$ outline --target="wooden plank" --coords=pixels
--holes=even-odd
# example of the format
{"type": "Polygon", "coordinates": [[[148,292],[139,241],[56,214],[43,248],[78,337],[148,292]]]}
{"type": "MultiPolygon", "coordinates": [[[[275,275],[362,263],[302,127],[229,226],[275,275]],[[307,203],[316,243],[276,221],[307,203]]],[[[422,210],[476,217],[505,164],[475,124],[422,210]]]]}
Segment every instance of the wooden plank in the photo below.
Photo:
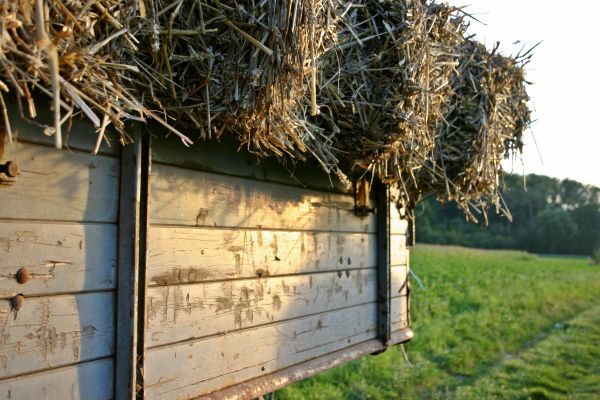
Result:
{"type": "MultiPolygon", "coordinates": [[[[264,394],[273,392],[301,380],[306,379],[317,374],[340,366],[352,360],[383,351],[384,347],[380,340],[372,339],[367,341],[347,347],[343,349],[309,361],[280,370],[276,372],[228,387],[222,390],[198,397],[196,400],[230,400],[259,398],[264,394]]],[[[414,336],[410,328],[392,332],[392,340],[394,344],[408,341],[414,336]]]]}
{"type": "Polygon", "coordinates": [[[119,164],[117,159],[105,156],[94,156],[82,153],[73,153],[38,145],[18,143],[5,151],[4,159],[18,162],[21,175],[12,179],[4,179],[0,184],[0,219],[50,220],[97,222],[117,222],[118,200],[119,164]]]}
{"type": "MultiPolygon", "coordinates": [[[[400,211],[397,206],[395,201],[390,201],[390,233],[393,235],[406,235],[408,231],[408,219],[404,216],[402,216],[400,211]]],[[[395,198],[392,194],[391,199],[395,198]]]]}
{"type": "Polygon", "coordinates": [[[391,265],[394,266],[408,265],[408,254],[409,250],[406,244],[406,236],[404,235],[390,234],[390,249],[391,265]]]}
{"type": "MultiPolygon", "coordinates": [[[[14,138],[31,143],[44,144],[50,146],[54,146],[54,136],[48,136],[43,133],[44,126],[54,127],[54,113],[49,106],[50,102],[48,98],[42,97],[38,97],[35,102],[36,104],[37,117],[29,120],[27,111],[24,109],[26,119],[21,118],[16,103],[7,102],[7,109],[14,138]]],[[[66,149],[79,150],[91,153],[95,148],[98,135],[92,123],[85,117],[77,117],[72,119],[70,123],[63,125],[63,144],[66,149]]],[[[120,151],[119,134],[109,127],[105,132],[105,136],[109,141],[103,140],[99,149],[99,154],[104,154],[116,157],[120,156],[120,151]]]]}
{"type": "Polygon", "coordinates": [[[151,288],[148,293],[147,302],[147,346],[151,347],[256,326],[320,313],[375,301],[376,297],[376,269],[368,269],[295,276],[276,277],[151,288]]]}
{"type": "Polygon", "coordinates": [[[266,376],[259,377],[245,382],[228,387],[222,390],[199,397],[195,400],[218,400],[251,399],[260,398],[262,394],[270,393],[304,379],[306,379],[317,374],[340,366],[352,360],[378,352],[384,349],[382,342],[376,339],[372,339],[361,343],[352,345],[345,348],[315,359],[277,371],[266,376]]]}
{"type": "Polygon", "coordinates": [[[406,294],[402,296],[393,298],[391,301],[391,330],[395,331],[410,327],[409,326],[409,298],[406,294]]]}
{"type": "Polygon", "coordinates": [[[373,215],[362,218],[354,215],[354,196],[308,190],[302,188],[250,180],[228,176],[188,170],[176,167],[154,164],[153,171],[151,223],[192,226],[277,229],[361,232],[375,232],[375,220],[373,215]]]}
{"type": "Polygon", "coordinates": [[[389,188],[380,181],[376,181],[374,189],[376,196],[377,243],[377,303],[378,307],[377,312],[377,318],[378,336],[385,346],[389,344],[391,332],[390,327],[391,270],[390,272],[391,258],[390,227],[390,197],[389,188]]]}
{"type": "Polygon", "coordinates": [[[16,313],[12,310],[9,301],[0,301],[0,376],[5,377],[112,355],[115,337],[114,322],[114,292],[99,292],[83,294],[25,298],[22,308],[16,313]]]}
{"type": "Polygon", "coordinates": [[[408,283],[407,279],[409,271],[407,266],[397,266],[391,268],[391,298],[406,295],[407,291],[408,283]]]}
{"type": "Polygon", "coordinates": [[[112,359],[108,358],[96,361],[88,362],[28,375],[21,376],[0,381],[0,400],[76,400],[80,399],[93,400],[105,400],[113,398],[113,378],[114,372],[112,359]]]}
{"type": "Polygon", "coordinates": [[[376,266],[375,244],[375,234],[322,233],[260,230],[213,229],[181,227],[163,227],[153,226],[150,230],[147,273],[150,285],[169,285],[236,278],[242,278],[363,268],[371,268],[376,266]]]}
{"type": "Polygon", "coordinates": [[[390,233],[393,235],[406,235],[408,231],[408,219],[401,219],[398,211],[394,204],[391,208],[390,229],[390,233]]]}
{"type": "Polygon", "coordinates": [[[376,334],[376,303],[372,303],[345,309],[256,328],[239,331],[226,335],[149,350],[146,363],[146,393],[149,398],[156,399],[190,398],[215,391],[231,385],[274,372],[373,338],[376,334]]]}
{"type": "Polygon", "coordinates": [[[16,221],[0,221],[0,297],[11,297],[20,292],[31,295],[111,289],[115,289],[115,278],[117,253],[116,246],[117,234],[115,225],[101,224],[32,223],[16,221]],[[18,283],[15,276],[19,268],[25,268],[29,274],[29,281],[23,284],[18,283]]]}
{"type": "Polygon", "coordinates": [[[138,300],[140,255],[139,251],[140,239],[139,235],[142,176],[142,155],[141,130],[137,129],[132,134],[135,143],[125,146],[122,151],[119,209],[119,253],[118,258],[119,266],[117,279],[118,283],[116,317],[116,326],[118,339],[115,358],[115,397],[119,399],[133,399],[136,395],[137,367],[136,369],[138,337],[138,300]]]}
{"type": "Polygon", "coordinates": [[[351,188],[344,185],[334,174],[328,175],[316,160],[301,161],[284,163],[273,157],[261,157],[248,151],[239,145],[238,141],[223,137],[218,140],[197,140],[195,144],[188,147],[182,144],[180,140],[172,134],[167,136],[167,132],[154,131],[152,160],[159,163],[179,166],[188,169],[225,174],[253,179],[341,193],[350,193],[351,188]]]}
{"type": "Polygon", "coordinates": [[[414,335],[414,333],[411,328],[406,327],[398,330],[393,331],[391,335],[391,342],[394,346],[395,345],[408,342],[413,339],[414,335]]]}

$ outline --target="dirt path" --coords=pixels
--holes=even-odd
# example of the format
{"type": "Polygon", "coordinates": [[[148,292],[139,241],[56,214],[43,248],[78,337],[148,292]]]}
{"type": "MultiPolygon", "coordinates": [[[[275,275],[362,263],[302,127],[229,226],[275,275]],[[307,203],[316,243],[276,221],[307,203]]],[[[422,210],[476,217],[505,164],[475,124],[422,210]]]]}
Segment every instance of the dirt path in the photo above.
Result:
{"type": "Polygon", "coordinates": [[[458,399],[505,398],[560,399],[600,399],[600,303],[583,311],[573,318],[563,323],[556,323],[550,331],[543,332],[520,353],[516,355],[508,355],[487,374],[471,384],[458,389],[453,397],[458,399]]]}

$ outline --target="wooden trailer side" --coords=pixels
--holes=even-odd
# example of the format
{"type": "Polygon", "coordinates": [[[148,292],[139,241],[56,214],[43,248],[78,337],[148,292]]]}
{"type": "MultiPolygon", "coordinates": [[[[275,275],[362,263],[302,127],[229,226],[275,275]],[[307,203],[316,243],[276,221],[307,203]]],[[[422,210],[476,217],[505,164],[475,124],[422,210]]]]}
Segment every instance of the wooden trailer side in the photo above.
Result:
{"type": "MultiPolygon", "coordinates": [[[[363,354],[365,350],[379,351],[385,347],[378,338],[378,255],[377,218],[373,212],[361,218],[354,214],[354,195],[339,187],[332,188],[316,167],[291,178],[274,167],[255,171],[250,160],[227,153],[227,147],[215,148],[210,155],[189,152],[173,153],[162,140],[152,144],[153,163],[151,167],[147,267],[145,354],[144,367],[145,395],[150,398],[192,398],[205,395],[224,396],[234,387],[240,392],[233,397],[251,397],[259,394],[258,387],[274,388],[277,375],[304,377],[308,371],[319,371],[331,363],[335,353],[342,360],[349,354],[363,354]],[[201,162],[207,158],[211,160],[209,172],[201,162]],[[262,386],[248,383],[258,379],[268,382],[262,386]]],[[[406,303],[405,225],[388,214],[393,241],[384,245],[396,249],[390,253],[389,288],[390,343],[407,340],[406,303]]]]}
{"type": "Polygon", "coordinates": [[[117,232],[120,168],[118,143],[111,148],[103,145],[97,157],[90,154],[95,144],[95,129],[87,124],[75,123],[72,130],[73,148],[59,152],[51,147],[51,139],[39,134],[39,128],[22,121],[13,110],[12,130],[16,140],[12,143],[0,132],[0,163],[12,162],[18,165],[18,176],[0,175],[0,399],[82,398],[91,399],[106,399],[113,397],[115,338],[115,297],[117,262],[117,232]]]}
{"type": "Polygon", "coordinates": [[[0,175],[0,398],[36,399],[41,398],[90,399],[123,398],[251,398],[410,338],[408,323],[408,252],[406,248],[406,226],[385,187],[385,197],[373,197],[366,206],[373,211],[362,217],[356,216],[354,194],[334,183],[315,165],[284,166],[257,158],[226,143],[212,143],[185,151],[175,140],[154,138],[151,151],[149,135],[133,130],[138,143],[124,148],[102,142],[98,156],[89,154],[96,145],[96,133],[90,125],[75,123],[66,151],[53,150],[51,137],[42,137],[28,123],[16,119],[12,125],[18,141],[0,147],[0,162],[15,161],[21,172],[15,177],[0,175]]]}

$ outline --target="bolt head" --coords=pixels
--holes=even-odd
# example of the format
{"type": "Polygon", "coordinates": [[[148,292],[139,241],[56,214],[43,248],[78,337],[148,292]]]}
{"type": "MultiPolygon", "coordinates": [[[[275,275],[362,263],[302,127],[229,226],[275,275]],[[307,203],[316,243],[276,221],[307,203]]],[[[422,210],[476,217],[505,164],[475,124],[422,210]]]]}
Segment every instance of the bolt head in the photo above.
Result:
{"type": "Polygon", "coordinates": [[[25,268],[23,267],[19,269],[16,274],[16,279],[19,284],[23,284],[29,281],[30,277],[29,271],[25,268]]]}
{"type": "Polygon", "coordinates": [[[8,161],[5,168],[6,168],[5,173],[8,177],[12,177],[13,178],[18,176],[19,174],[19,169],[17,163],[13,161],[8,161]]]}
{"type": "Polygon", "coordinates": [[[11,301],[11,305],[13,310],[18,311],[22,308],[24,302],[24,298],[23,294],[18,294],[12,298],[11,301]]]}

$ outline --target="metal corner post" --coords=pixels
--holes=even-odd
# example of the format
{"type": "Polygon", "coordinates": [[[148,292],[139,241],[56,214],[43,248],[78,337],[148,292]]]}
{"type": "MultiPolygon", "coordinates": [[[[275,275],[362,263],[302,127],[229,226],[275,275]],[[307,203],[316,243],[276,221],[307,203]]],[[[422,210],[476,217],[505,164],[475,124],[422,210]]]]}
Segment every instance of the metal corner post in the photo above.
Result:
{"type": "Polygon", "coordinates": [[[144,137],[141,125],[132,126],[132,135],[133,143],[123,146],[121,155],[118,242],[116,321],[115,390],[115,399],[134,399],[139,396],[139,383],[143,375],[140,369],[140,345],[143,350],[143,336],[140,336],[140,326],[143,331],[144,315],[144,297],[139,297],[145,290],[145,276],[145,263],[148,197],[148,183],[150,163],[149,154],[149,137],[144,137]]]}
{"type": "Polygon", "coordinates": [[[390,214],[389,207],[390,195],[388,186],[377,179],[375,186],[377,229],[377,330],[378,336],[385,347],[389,346],[391,339],[391,306],[390,302],[391,294],[391,286],[390,267],[391,263],[390,244],[390,214]]]}

